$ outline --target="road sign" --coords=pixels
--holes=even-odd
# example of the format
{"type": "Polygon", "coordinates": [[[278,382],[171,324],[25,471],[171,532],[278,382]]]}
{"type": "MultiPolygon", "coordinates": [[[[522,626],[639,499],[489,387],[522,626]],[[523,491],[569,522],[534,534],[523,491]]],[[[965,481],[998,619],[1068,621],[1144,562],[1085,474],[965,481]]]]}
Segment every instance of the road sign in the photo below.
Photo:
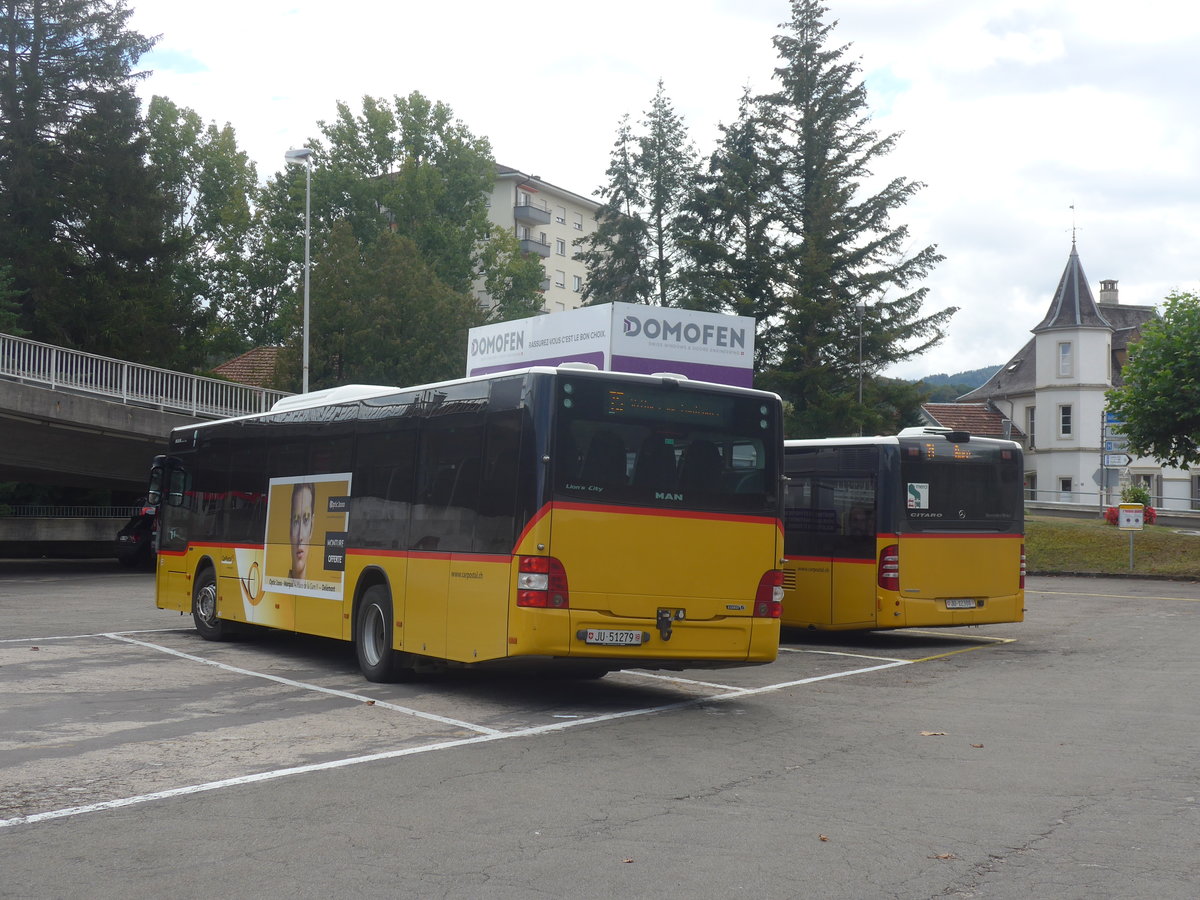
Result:
{"type": "Polygon", "coordinates": [[[1110,425],[1117,424],[1124,424],[1124,420],[1120,419],[1115,413],[1109,412],[1105,412],[1105,423],[1110,425]]]}
{"type": "Polygon", "coordinates": [[[1122,437],[1123,433],[1120,425],[1105,425],[1103,431],[1103,436],[1106,438],[1118,438],[1122,437]]]}
{"type": "Polygon", "coordinates": [[[1121,453],[1106,453],[1103,457],[1103,466],[1111,468],[1118,468],[1128,466],[1132,462],[1132,458],[1129,454],[1121,453]]]}
{"type": "Polygon", "coordinates": [[[1121,453],[1129,449],[1129,441],[1123,438],[1118,440],[1104,440],[1104,453],[1121,453]]]}

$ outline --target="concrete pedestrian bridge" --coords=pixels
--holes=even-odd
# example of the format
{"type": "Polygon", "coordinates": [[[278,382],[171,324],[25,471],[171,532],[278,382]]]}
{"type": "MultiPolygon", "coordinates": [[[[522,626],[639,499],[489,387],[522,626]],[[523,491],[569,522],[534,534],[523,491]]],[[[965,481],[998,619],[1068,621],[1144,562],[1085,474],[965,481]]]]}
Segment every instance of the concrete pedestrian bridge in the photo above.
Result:
{"type": "MultiPolygon", "coordinates": [[[[99,488],[136,495],[144,491],[152,458],[163,451],[169,430],[187,423],[265,411],[285,393],[121,361],[0,334],[0,482],[33,483],[82,488],[99,488]]],[[[129,512],[120,507],[101,516],[77,515],[13,515],[17,510],[0,506],[0,557],[29,542],[87,541],[90,534],[102,535],[107,556],[116,532],[129,512]],[[91,527],[83,527],[83,520],[100,520],[91,527]]]]}

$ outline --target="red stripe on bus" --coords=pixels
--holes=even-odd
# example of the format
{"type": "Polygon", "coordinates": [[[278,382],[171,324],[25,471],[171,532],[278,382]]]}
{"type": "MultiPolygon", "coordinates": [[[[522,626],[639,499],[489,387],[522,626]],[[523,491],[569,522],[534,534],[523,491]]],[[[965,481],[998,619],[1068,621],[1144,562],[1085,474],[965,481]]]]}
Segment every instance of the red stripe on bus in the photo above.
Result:
{"type": "Polygon", "coordinates": [[[868,565],[873,565],[878,561],[874,558],[848,558],[817,556],[789,556],[785,555],[783,559],[787,562],[819,562],[861,564],[868,565]]]}
{"type": "Polygon", "coordinates": [[[722,513],[686,510],[658,509],[640,507],[581,503],[556,501],[548,505],[553,508],[575,511],[594,511],[615,514],[668,517],[715,521],[738,522],[756,524],[774,523],[781,526],[780,520],[771,516],[758,516],[746,514],[722,513]]]}
{"type": "Polygon", "coordinates": [[[964,539],[975,540],[1024,540],[1024,534],[958,533],[906,533],[896,537],[903,540],[914,539],[949,539],[960,540],[964,539]]]}

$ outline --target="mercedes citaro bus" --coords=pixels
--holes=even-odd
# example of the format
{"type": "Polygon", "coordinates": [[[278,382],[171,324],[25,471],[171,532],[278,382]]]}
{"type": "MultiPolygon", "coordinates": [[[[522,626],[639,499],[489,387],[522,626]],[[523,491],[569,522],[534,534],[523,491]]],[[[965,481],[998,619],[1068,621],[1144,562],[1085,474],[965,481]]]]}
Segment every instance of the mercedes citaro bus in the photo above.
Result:
{"type": "Polygon", "coordinates": [[[1025,569],[1021,447],[1013,441],[975,437],[963,432],[917,428],[894,436],[785,441],[785,497],[784,626],[835,630],[972,625],[1023,621],[1025,569]]]}

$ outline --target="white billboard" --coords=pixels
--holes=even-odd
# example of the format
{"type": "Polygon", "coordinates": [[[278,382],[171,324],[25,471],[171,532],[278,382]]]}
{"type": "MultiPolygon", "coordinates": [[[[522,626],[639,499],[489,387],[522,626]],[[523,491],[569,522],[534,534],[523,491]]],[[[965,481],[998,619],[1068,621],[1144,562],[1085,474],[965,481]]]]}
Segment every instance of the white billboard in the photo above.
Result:
{"type": "Polygon", "coordinates": [[[753,386],[754,318],[626,303],[613,303],[473,328],[469,333],[467,376],[539,365],[553,365],[573,361],[593,363],[600,369],[648,374],[668,370],[698,380],[744,386],[753,386]]]}

